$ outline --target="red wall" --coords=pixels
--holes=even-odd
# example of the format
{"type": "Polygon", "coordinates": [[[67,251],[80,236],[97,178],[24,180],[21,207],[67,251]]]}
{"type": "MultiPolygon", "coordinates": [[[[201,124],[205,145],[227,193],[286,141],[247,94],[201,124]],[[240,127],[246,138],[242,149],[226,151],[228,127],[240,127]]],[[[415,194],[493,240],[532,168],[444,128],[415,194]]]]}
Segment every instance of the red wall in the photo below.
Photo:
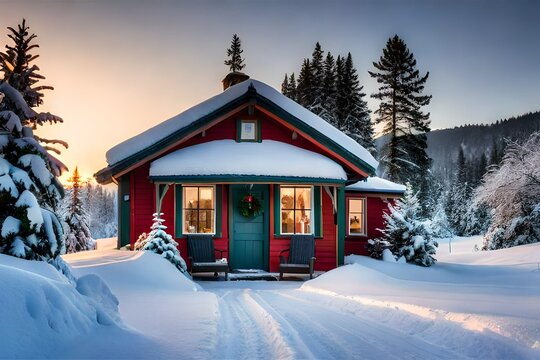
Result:
{"type": "MultiPolygon", "coordinates": [[[[140,234],[144,232],[149,233],[152,222],[152,215],[156,210],[156,204],[155,185],[148,180],[150,160],[130,172],[131,186],[131,244],[133,245],[140,234]]],[[[316,258],[315,269],[325,271],[335,268],[337,263],[336,244],[336,226],[334,222],[331,200],[326,192],[322,191],[322,198],[323,238],[316,240],[316,258]]],[[[237,133],[236,127],[238,118],[250,118],[245,110],[224,120],[205,131],[205,136],[198,134],[161,155],[162,156],[181,148],[210,141],[224,139],[236,139],[237,133]]],[[[261,130],[262,138],[284,142],[326,155],[325,151],[300,136],[296,140],[292,140],[292,131],[264,114],[257,111],[255,117],[261,121],[261,130]]],[[[271,200],[270,217],[270,257],[269,261],[270,271],[279,271],[279,252],[289,247],[290,239],[285,237],[275,237],[273,222],[273,205],[271,200]]],[[[382,226],[382,209],[387,206],[378,198],[371,196],[368,200],[368,235],[374,237],[378,236],[375,229],[382,226]]],[[[222,185],[222,237],[215,239],[215,248],[228,250],[228,185],[222,185]]],[[[170,188],[163,201],[162,208],[166,225],[170,234],[175,234],[174,223],[174,188],[170,188]]],[[[345,254],[354,253],[363,253],[363,245],[368,238],[358,239],[346,239],[345,246],[345,254]]],[[[182,256],[187,260],[187,246],[186,239],[177,239],[182,256]]],[[[226,258],[230,257],[227,251],[226,258]]]]}
{"type": "MultiPolygon", "coordinates": [[[[346,235],[345,244],[345,255],[355,254],[358,255],[369,255],[365,248],[368,239],[372,239],[382,236],[381,231],[376,230],[384,227],[383,213],[388,211],[388,202],[392,202],[394,200],[385,198],[380,195],[366,194],[365,193],[347,192],[346,195],[347,209],[348,207],[348,199],[353,198],[367,198],[366,210],[367,212],[367,235],[353,236],[346,235]]],[[[346,221],[346,234],[348,234],[348,218],[346,221]]]]}

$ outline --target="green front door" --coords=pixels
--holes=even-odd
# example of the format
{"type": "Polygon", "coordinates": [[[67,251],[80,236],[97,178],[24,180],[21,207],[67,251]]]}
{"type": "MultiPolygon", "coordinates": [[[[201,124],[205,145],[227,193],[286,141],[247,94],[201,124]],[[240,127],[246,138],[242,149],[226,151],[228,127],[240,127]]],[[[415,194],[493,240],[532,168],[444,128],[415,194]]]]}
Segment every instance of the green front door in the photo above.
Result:
{"type": "Polygon", "coordinates": [[[250,190],[250,185],[231,185],[230,201],[231,227],[232,231],[230,235],[230,264],[232,269],[257,269],[268,270],[269,234],[269,226],[268,222],[269,208],[269,190],[268,185],[253,185],[250,190]],[[244,217],[239,210],[239,204],[242,198],[248,194],[251,194],[259,199],[263,206],[263,211],[260,215],[253,217],[244,217]]]}

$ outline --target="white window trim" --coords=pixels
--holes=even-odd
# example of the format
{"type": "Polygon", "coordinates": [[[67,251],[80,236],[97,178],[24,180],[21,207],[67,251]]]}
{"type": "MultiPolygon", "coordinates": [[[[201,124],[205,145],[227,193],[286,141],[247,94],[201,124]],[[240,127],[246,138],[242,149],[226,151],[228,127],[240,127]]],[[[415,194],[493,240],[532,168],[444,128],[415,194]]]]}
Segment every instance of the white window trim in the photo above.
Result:
{"type": "Polygon", "coordinates": [[[279,220],[280,228],[279,226],[280,231],[280,235],[294,235],[298,234],[313,235],[315,234],[314,229],[315,231],[314,212],[315,214],[314,207],[315,206],[314,199],[314,190],[315,192],[314,186],[310,185],[302,185],[280,185],[279,188],[280,193],[279,194],[279,205],[280,209],[279,213],[280,215],[279,220]],[[282,187],[295,188],[311,188],[311,207],[310,209],[311,215],[310,219],[311,223],[310,229],[310,233],[285,233],[281,232],[282,226],[281,214],[282,214],[281,189],[282,187]]]}
{"type": "Polygon", "coordinates": [[[181,184],[182,192],[182,206],[181,210],[182,218],[182,235],[216,235],[216,218],[217,214],[216,203],[217,205],[216,198],[216,185],[202,184],[181,184]],[[185,196],[184,188],[189,187],[213,187],[213,209],[214,213],[213,226],[213,232],[205,233],[193,232],[195,233],[186,232],[184,227],[185,223],[185,211],[184,202],[186,197],[185,196]]]}
{"type": "Polygon", "coordinates": [[[347,201],[347,230],[348,236],[367,236],[367,198],[363,197],[350,197],[347,201]],[[351,233],[350,228],[350,201],[352,200],[362,200],[363,202],[363,210],[364,210],[362,214],[363,216],[363,232],[361,233],[351,233]]]}

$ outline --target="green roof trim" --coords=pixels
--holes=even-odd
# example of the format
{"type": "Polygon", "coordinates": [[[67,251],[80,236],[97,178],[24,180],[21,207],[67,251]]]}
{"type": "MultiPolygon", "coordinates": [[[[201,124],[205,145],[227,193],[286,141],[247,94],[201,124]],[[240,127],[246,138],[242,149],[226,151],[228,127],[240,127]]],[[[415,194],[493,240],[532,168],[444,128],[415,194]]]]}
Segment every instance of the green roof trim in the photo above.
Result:
{"type": "Polygon", "coordinates": [[[288,122],[295,127],[308,134],[321,144],[353,163],[370,175],[374,175],[376,170],[364,161],[353,154],[339,144],[305,123],[280,107],[268,99],[257,93],[256,89],[251,85],[245,93],[221,107],[162,139],[148,147],[124,159],[97,172],[94,176],[99,183],[110,183],[114,175],[122,172],[156,152],[172,145],[184,137],[198,130],[212,120],[227,113],[236,108],[244,104],[249,105],[255,101],[257,105],[262,107],[288,122]]]}
{"type": "Polygon", "coordinates": [[[215,183],[275,183],[298,184],[333,184],[344,185],[346,180],[336,179],[325,179],[321,178],[299,177],[275,176],[244,175],[191,175],[187,176],[153,176],[149,177],[151,181],[162,183],[215,183]]]}

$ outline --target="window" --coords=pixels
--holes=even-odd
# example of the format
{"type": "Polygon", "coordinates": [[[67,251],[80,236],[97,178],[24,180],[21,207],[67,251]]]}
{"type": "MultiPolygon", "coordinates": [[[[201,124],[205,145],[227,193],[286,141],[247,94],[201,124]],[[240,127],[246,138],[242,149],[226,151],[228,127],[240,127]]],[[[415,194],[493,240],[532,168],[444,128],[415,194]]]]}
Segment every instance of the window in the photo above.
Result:
{"type": "Polygon", "coordinates": [[[183,187],[183,214],[182,219],[184,220],[183,233],[208,233],[215,234],[215,190],[214,186],[190,186],[186,187],[183,187]]]}
{"type": "Polygon", "coordinates": [[[289,187],[281,186],[280,191],[281,227],[281,234],[309,234],[313,233],[312,216],[312,202],[313,187],[289,187]]]}
{"type": "Polygon", "coordinates": [[[361,198],[359,199],[349,199],[348,204],[349,235],[366,235],[366,224],[365,217],[366,203],[366,199],[361,198]]]}
{"type": "Polygon", "coordinates": [[[258,142],[261,140],[261,134],[258,120],[246,120],[240,119],[237,124],[238,128],[237,141],[258,142]]]}

